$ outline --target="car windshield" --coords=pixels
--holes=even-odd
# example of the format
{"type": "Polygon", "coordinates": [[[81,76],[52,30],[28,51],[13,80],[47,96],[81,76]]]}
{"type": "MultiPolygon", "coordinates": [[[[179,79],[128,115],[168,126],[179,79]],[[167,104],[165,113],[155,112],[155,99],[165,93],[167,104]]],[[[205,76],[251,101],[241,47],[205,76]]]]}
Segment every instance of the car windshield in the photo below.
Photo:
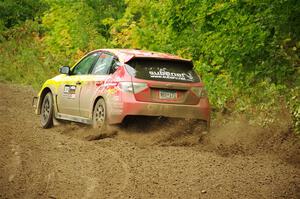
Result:
{"type": "Polygon", "coordinates": [[[165,60],[145,58],[136,58],[131,60],[126,64],[130,66],[129,72],[135,77],[141,79],[161,81],[174,82],[199,82],[200,80],[198,76],[193,69],[193,65],[191,61],[175,60],[165,60]]]}

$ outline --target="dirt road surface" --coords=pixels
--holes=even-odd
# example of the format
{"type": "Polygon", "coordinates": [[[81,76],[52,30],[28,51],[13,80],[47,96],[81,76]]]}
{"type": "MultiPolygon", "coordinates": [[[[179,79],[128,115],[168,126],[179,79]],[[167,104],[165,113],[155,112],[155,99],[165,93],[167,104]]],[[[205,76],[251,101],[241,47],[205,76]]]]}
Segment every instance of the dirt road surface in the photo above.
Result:
{"type": "Polygon", "coordinates": [[[225,125],[213,125],[212,130],[209,134],[203,135],[194,130],[195,126],[183,130],[184,124],[176,123],[169,123],[164,120],[152,122],[145,120],[129,123],[127,127],[123,127],[113,133],[95,137],[89,141],[87,135],[93,131],[90,127],[72,123],[61,124],[51,129],[41,129],[39,125],[39,117],[35,115],[31,106],[32,98],[36,93],[28,87],[4,84],[0,84],[0,198],[23,198],[27,199],[40,198],[142,198],[289,198],[300,198],[300,148],[299,140],[287,128],[282,126],[267,130],[248,125],[246,121],[237,120],[225,125]]]}

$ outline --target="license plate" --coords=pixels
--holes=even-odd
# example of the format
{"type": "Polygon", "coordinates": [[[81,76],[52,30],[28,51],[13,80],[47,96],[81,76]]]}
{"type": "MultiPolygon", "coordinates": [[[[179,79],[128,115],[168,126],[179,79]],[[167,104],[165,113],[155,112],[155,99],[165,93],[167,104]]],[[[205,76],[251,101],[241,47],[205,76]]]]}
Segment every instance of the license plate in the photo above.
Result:
{"type": "Polygon", "coordinates": [[[172,90],[159,90],[159,98],[162,99],[175,99],[177,98],[177,94],[176,91],[172,90]]]}

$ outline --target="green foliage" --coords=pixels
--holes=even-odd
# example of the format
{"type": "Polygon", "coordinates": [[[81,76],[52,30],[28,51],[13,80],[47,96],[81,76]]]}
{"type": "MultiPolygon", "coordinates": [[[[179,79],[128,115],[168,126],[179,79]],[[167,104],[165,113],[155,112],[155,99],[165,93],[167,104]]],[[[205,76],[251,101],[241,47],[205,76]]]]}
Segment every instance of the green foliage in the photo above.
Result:
{"type": "Polygon", "coordinates": [[[289,94],[290,95],[288,103],[289,107],[291,107],[290,110],[292,116],[295,132],[298,132],[296,133],[300,134],[300,86],[296,86],[298,87],[293,88],[289,94]]]}
{"type": "Polygon", "coordinates": [[[10,17],[14,17],[14,23],[8,23],[8,18],[3,17],[5,13],[1,13],[0,24],[0,81],[9,81],[17,83],[29,84],[38,89],[46,79],[54,76],[58,72],[58,66],[72,64],[87,52],[91,50],[108,46],[110,34],[106,30],[111,27],[104,23],[109,19],[115,20],[118,17],[122,16],[122,10],[125,4],[118,1],[110,1],[104,0],[100,3],[98,0],[76,1],[59,1],[55,0],[37,1],[31,1],[21,1],[19,5],[14,1],[5,1],[0,3],[3,8],[9,8],[17,14],[10,17]],[[41,8],[43,12],[42,20],[34,20],[39,17],[41,8]],[[108,5],[110,5],[110,9],[106,9],[108,5]],[[29,7],[32,8],[29,13],[29,7]]]}
{"type": "Polygon", "coordinates": [[[45,47],[41,41],[41,39],[37,33],[39,32],[39,27],[37,23],[30,21],[28,21],[22,25],[12,28],[5,34],[10,35],[8,40],[0,45],[0,80],[32,85],[35,88],[39,88],[45,79],[49,78],[57,73],[57,69],[55,66],[55,60],[51,59],[51,56],[41,50],[45,47]]]}
{"type": "MultiPolygon", "coordinates": [[[[127,8],[123,17],[112,26],[111,31],[113,35],[113,46],[132,47],[163,51],[179,54],[185,57],[193,59],[197,70],[201,75],[209,91],[210,99],[215,108],[222,110],[226,109],[233,111],[252,113],[256,115],[261,112],[266,113],[269,117],[262,118],[261,123],[265,124],[266,120],[275,121],[271,118],[273,113],[280,110],[281,102],[289,101],[289,91],[299,84],[299,72],[297,68],[299,64],[299,36],[300,25],[299,21],[300,11],[300,2],[295,0],[271,1],[267,0],[259,1],[252,0],[248,1],[235,0],[227,1],[216,0],[208,1],[187,0],[183,1],[170,0],[160,1],[137,1],[127,1],[127,8]],[[287,96],[282,101],[282,96],[287,96]]],[[[289,107],[294,111],[294,107],[289,107]]]]}
{"type": "Polygon", "coordinates": [[[47,4],[40,0],[17,0],[19,1],[13,0],[4,0],[0,1],[0,10],[1,10],[0,14],[0,18],[3,24],[6,28],[10,28],[19,23],[22,22],[26,21],[28,19],[34,20],[34,19],[42,14],[47,8],[47,4]]]}
{"type": "Polygon", "coordinates": [[[218,110],[227,110],[231,112],[242,112],[251,116],[256,116],[257,122],[263,125],[276,120],[273,113],[280,111],[282,106],[287,103],[294,121],[295,129],[300,131],[299,101],[300,75],[299,65],[300,61],[300,2],[296,0],[280,0],[276,1],[264,0],[181,0],[74,0],[70,1],[64,0],[23,0],[18,3],[14,1],[5,0],[0,3],[1,10],[0,21],[1,79],[18,82],[38,84],[56,72],[57,66],[73,63],[86,52],[98,48],[112,47],[129,48],[138,48],[173,53],[193,60],[197,71],[201,76],[206,85],[212,105],[218,110]]]}
{"type": "Polygon", "coordinates": [[[74,54],[81,51],[87,51],[107,45],[105,39],[97,32],[96,23],[96,16],[92,9],[85,3],[81,1],[77,1],[70,4],[61,3],[57,3],[52,5],[49,11],[47,11],[43,18],[43,24],[47,31],[45,38],[44,38],[50,52],[55,54],[67,56],[71,59],[74,54]]]}
{"type": "Polygon", "coordinates": [[[110,25],[107,21],[116,19],[122,15],[122,9],[124,9],[124,4],[119,1],[112,1],[104,0],[100,2],[96,0],[88,0],[84,1],[78,0],[73,0],[71,4],[66,1],[47,0],[50,6],[50,8],[45,14],[42,21],[46,31],[44,39],[47,44],[47,50],[56,56],[60,57],[64,56],[72,60],[77,59],[88,51],[100,48],[104,48],[109,46],[109,41],[110,35],[108,29],[110,29],[110,25]]]}

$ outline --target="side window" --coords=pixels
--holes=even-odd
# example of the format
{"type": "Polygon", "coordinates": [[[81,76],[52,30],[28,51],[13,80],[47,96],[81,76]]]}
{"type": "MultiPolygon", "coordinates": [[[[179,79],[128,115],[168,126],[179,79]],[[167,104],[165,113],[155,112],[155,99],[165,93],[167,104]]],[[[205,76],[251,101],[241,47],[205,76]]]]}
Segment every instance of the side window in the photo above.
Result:
{"type": "Polygon", "coordinates": [[[72,72],[72,75],[83,75],[88,74],[91,68],[94,64],[98,58],[99,57],[99,53],[94,53],[90,55],[85,58],[76,65],[72,72]]]}
{"type": "Polygon", "coordinates": [[[92,74],[97,75],[105,75],[109,74],[114,58],[112,55],[104,53],[102,53],[99,58],[94,67],[92,71],[92,74]]]}

